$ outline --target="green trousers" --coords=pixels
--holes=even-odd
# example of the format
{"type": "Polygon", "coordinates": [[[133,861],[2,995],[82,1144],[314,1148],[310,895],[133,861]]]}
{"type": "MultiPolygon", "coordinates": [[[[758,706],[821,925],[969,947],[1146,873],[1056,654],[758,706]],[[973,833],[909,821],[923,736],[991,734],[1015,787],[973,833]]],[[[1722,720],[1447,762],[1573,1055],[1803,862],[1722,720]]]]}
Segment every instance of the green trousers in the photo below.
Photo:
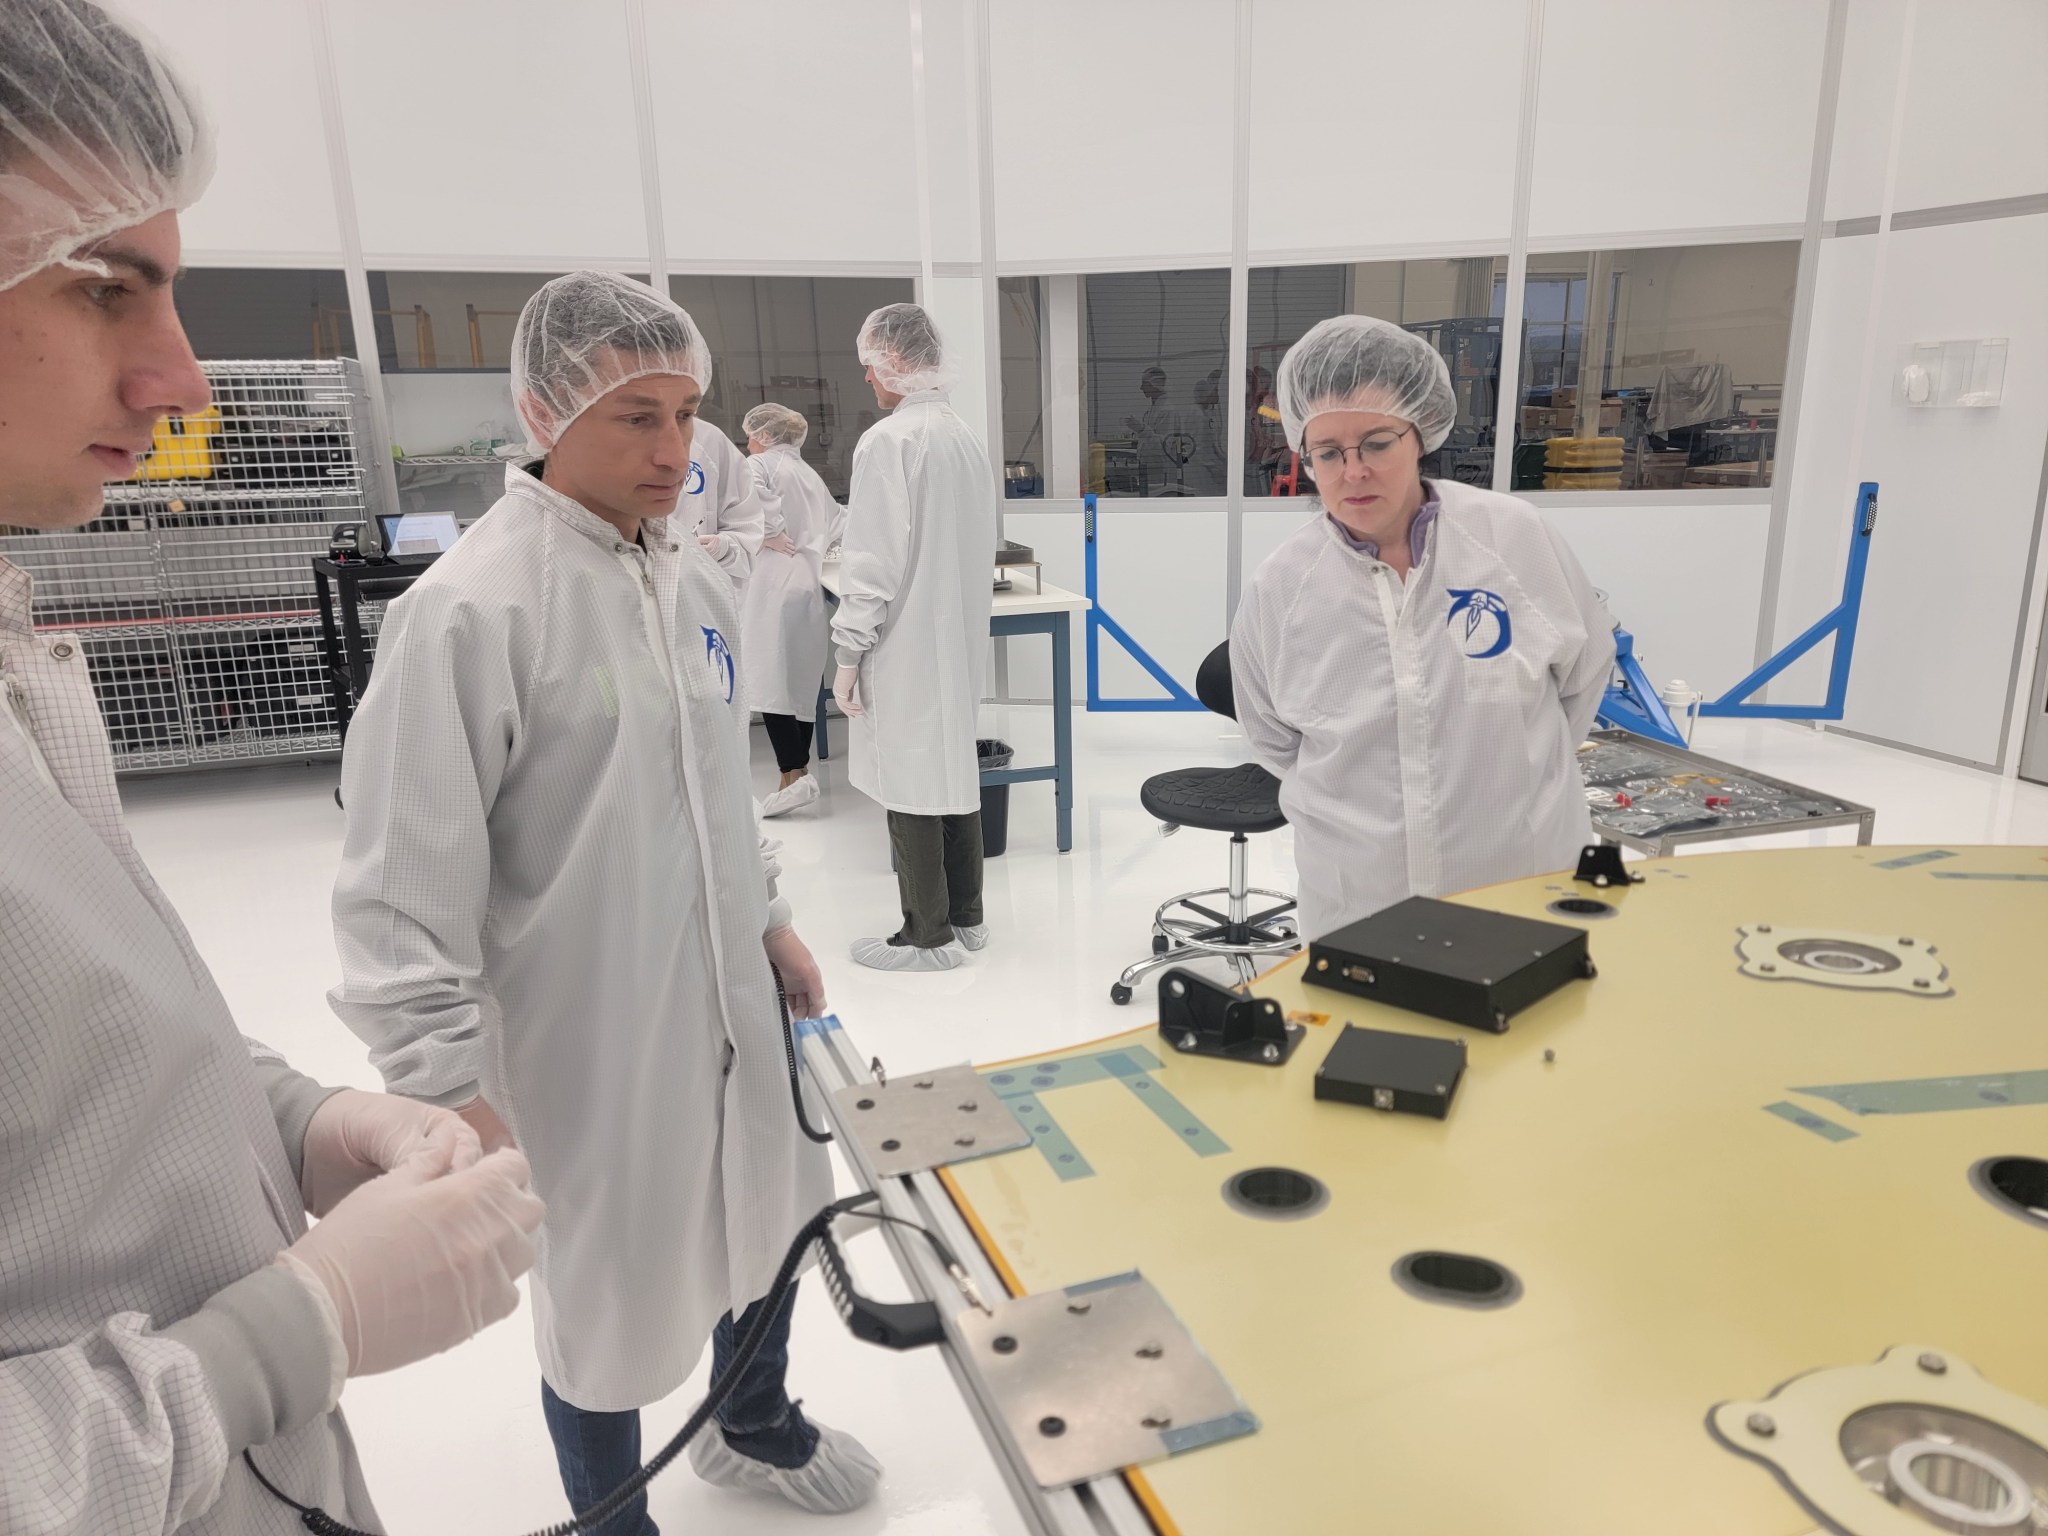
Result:
{"type": "Polygon", "coordinates": [[[904,945],[932,949],[953,941],[952,928],[978,926],[983,922],[983,857],[980,813],[936,816],[915,815],[889,811],[887,816],[904,920],[899,934],[904,945]]]}

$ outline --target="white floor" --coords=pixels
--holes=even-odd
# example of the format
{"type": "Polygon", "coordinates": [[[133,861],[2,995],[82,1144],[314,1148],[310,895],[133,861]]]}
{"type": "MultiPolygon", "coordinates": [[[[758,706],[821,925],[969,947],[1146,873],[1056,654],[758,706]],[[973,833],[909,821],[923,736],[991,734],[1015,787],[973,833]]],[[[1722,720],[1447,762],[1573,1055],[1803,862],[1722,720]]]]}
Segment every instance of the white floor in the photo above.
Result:
{"type": "MultiPolygon", "coordinates": [[[[990,947],[961,972],[903,977],[861,971],[844,958],[851,939],[892,931],[899,919],[881,811],[847,786],[841,759],[820,765],[821,801],[773,825],[801,931],[825,965],[830,1001],[862,1049],[898,1070],[970,1059],[993,1060],[1080,1042],[1144,1023],[1147,996],[1120,1010],[1107,997],[1117,971],[1147,951],[1150,910],[1168,894],[1223,882],[1225,841],[1196,831],[1164,839],[1137,800],[1143,778],[1170,767],[1244,760],[1232,726],[1210,715],[1076,715],[1077,780],[1073,852],[1056,855],[1050,785],[1014,789],[1008,853],[986,866],[990,947]]],[[[123,791],[139,847],[190,926],[245,1031],[283,1049],[300,1068],[328,1081],[376,1087],[359,1045],[324,1004],[336,970],[326,907],[343,831],[332,765],[220,771],[130,782],[123,791]]],[[[706,1488],[682,1465],[653,1485],[652,1510],[666,1532],[889,1532],[907,1536],[1008,1536],[1023,1529],[937,1355],[894,1355],[854,1342],[813,1283],[799,1301],[792,1388],[816,1417],[859,1434],[889,1469],[879,1505],[833,1522],[706,1488]]],[[[530,1332],[522,1316],[445,1357],[399,1374],[352,1382],[345,1401],[384,1517],[392,1532],[532,1530],[566,1512],[541,1416],[530,1332]]],[[[1784,724],[1703,723],[1699,750],[1875,807],[1878,843],[2048,843],[2048,789],[1784,724]]],[[[1049,758],[1052,719],[1046,708],[988,710],[983,728],[1015,743],[1020,765],[1049,758]]],[[[1253,883],[1292,889],[1291,833],[1254,840],[1253,883]]],[[[646,1416],[649,1453],[678,1427],[703,1388],[701,1376],[646,1416]]],[[[853,1255],[874,1292],[890,1295],[881,1250],[865,1239],[853,1255]]],[[[774,763],[757,728],[753,761],[758,791],[774,787],[774,763]]],[[[1785,841],[1854,841],[1846,828],[1785,841]]]]}

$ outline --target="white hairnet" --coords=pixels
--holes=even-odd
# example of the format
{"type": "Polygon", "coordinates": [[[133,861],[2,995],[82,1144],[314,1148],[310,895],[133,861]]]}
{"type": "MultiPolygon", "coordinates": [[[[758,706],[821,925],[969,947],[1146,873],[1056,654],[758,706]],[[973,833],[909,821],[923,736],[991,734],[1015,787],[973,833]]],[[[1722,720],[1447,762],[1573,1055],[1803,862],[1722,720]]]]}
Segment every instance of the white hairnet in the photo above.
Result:
{"type": "Polygon", "coordinates": [[[806,418],[792,408],[773,402],[765,402],[750,409],[743,418],[742,426],[747,435],[772,445],[802,446],[808,436],[809,424],[806,418]]]}
{"type": "Polygon", "coordinates": [[[213,134],[194,93],[146,33],[87,0],[5,0],[0,5],[0,291],[55,263],[96,270],[81,254],[109,234],[190,205],[204,189],[214,171],[213,134]]]}
{"type": "Polygon", "coordinates": [[[1438,352],[1424,340],[1394,324],[1370,316],[1342,315],[1320,322],[1287,351],[1279,366],[1276,389],[1287,442],[1300,452],[1308,424],[1316,415],[1336,411],[1365,411],[1398,417],[1414,425],[1425,454],[1441,446],[1455,423],[1457,411],[1447,367],[1438,352]]]}
{"type": "Polygon", "coordinates": [[[686,375],[708,393],[712,378],[711,354],[689,313],[648,285],[608,271],[582,270],[548,281],[527,301],[516,323],[511,345],[510,380],[514,401],[534,452],[547,452],[576,418],[610,391],[633,379],[653,375],[686,375]]]}
{"type": "Polygon", "coordinates": [[[859,331],[857,349],[860,362],[873,369],[879,382],[892,394],[907,395],[953,384],[956,374],[947,361],[941,336],[929,313],[916,303],[898,303],[882,307],[869,315],[859,331]]]}

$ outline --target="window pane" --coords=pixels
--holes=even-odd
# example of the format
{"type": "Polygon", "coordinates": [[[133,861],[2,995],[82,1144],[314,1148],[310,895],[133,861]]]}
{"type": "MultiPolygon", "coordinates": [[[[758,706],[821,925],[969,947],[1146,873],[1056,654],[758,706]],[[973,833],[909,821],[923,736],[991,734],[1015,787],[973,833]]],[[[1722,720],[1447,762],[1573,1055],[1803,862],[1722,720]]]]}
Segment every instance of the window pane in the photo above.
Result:
{"type": "Polygon", "coordinates": [[[671,294],[693,316],[711,346],[715,378],[702,415],[743,446],[742,418],[753,405],[771,400],[801,412],[811,425],[802,453],[837,497],[845,497],[853,447],[861,433],[883,415],[856,354],[859,328],[870,312],[888,303],[912,301],[914,289],[911,279],[677,276],[670,279],[671,294]]]}
{"type": "Polygon", "coordinates": [[[1088,275],[1081,284],[1086,336],[1084,488],[1099,494],[1127,496],[1219,496],[1225,493],[1227,461],[1222,383],[1228,355],[1229,274],[1225,270],[1088,275]]]}
{"type": "MultiPolygon", "coordinates": [[[[1798,251],[1796,242],[1775,242],[1608,252],[1531,255],[1527,274],[1521,384],[1512,483],[1515,489],[1662,489],[1770,485],[1789,340],[1798,251]]],[[[1492,312],[1504,309],[1505,276],[1493,279],[1492,312]]]]}
{"type": "Polygon", "coordinates": [[[1045,496],[1044,282],[1038,277],[999,279],[999,312],[1002,359],[1003,446],[1006,495],[1013,498],[1045,496]]]}
{"type": "Polygon", "coordinates": [[[343,272],[336,270],[189,268],[179,275],[175,290],[176,306],[196,356],[203,360],[262,360],[357,356],[343,272]]]}
{"type": "Polygon", "coordinates": [[[512,330],[524,303],[556,273],[372,272],[368,276],[372,306],[377,315],[378,351],[384,373],[426,371],[508,371],[512,330]]]}
{"type": "Polygon", "coordinates": [[[1319,321],[1343,313],[1367,315],[1401,325],[1430,342],[1445,358],[1458,400],[1458,419],[1444,446],[1423,461],[1424,475],[1490,485],[1498,383],[1500,324],[1493,296],[1496,270],[1504,256],[1260,269],[1249,272],[1245,493],[1254,496],[1308,494],[1312,491],[1285,439],[1273,387],[1279,363],[1289,347],[1319,321]]]}

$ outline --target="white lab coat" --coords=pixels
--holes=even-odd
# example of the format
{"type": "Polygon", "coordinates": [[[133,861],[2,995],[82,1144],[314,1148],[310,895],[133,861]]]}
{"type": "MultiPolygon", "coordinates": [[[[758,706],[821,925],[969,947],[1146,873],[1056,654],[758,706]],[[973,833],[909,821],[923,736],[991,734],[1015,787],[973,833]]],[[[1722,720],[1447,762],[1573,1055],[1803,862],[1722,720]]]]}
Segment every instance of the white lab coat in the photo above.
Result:
{"type": "Polygon", "coordinates": [[[890,810],[920,815],[965,814],[979,809],[979,770],[975,738],[989,643],[997,512],[992,471],[983,443],[947,403],[948,390],[913,393],[863,435],[854,452],[833,637],[840,665],[858,665],[862,714],[851,720],[848,780],[890,810]]]}
{"type": "Polygon", "coordinates": [[[1281,779],[1280,803],[1294,829],[1302,931],[1316,938],[1412,895],[1440,896],[1571,865],[1592,831],[1575,755],[1608,680],[1613,656],[1612,621],[1564,539],[1525,501],[1452,482],[1436,483],[1442,506],[1424,555],[1404,584],[1391,568],[1351,547],[1321,511],[1288,539],[1258,569],[1234,620],[1231,651],[1238,719],[1258,760],[1281,779]]]}
{"type": "MultiPolygon", "coordinates": [[[[215,1294],[262,1272],[307,1226],[298,1183],[244,1041],[184,926],[138,856],[123,821],[104,728],[78,636],[32,631],[28,576],[2,560],[0,567],[0,847],[0,1530],[12,1536],[130,1536],[173,1529],[187,1536],[283,1536],[302,1527],[228,1452],[222,1421],[199,1356],[163,1330],[198,1313],[215,1294]]],[[[257,1452],[268,1476],[359,1527],[377,1528],[353,1444],[339,1413],[323,1414],[274,1438],[257,1452]]]]}
{"type": "Polygon", "coordinates": [[[763,508],[756,494],[756,482],[743,453],[721,428],[699,418],[694,425],[691,451],[693,460],[675,513],[698,535],[715,535],[719,543],[714,556],[737,588],[745,586],[765,535],[763,508]]]}
{"type": "Polygon", "coordinates": [[[388,612],[371,685],[349,732],[342,776],[348,831],[333,905],[344,980],[331,999],[393,1091],[453,1104],[480,1088],[531,1160],[535,1190],[548,1204],[532,1286],[538,1350],[546,1381],[579,1408],[616,1412],[658,1401],[683,1383],[718,1317],[764,1295],[795,1231],[831,1197],[829,1164],[795,1123],[764,932],[785,923],[752,816],[732,637],[738,629],[734,590],[682,525],[643,524],[644,549],[516,465],[507,468],[505,496],[388,612]]]}
{"type": "Polygon", "coordinates": [[[828,648],[829,624],[821,574],[824,551],[842,535],[846,513],[795,447],[779,445],[749,459],[768,538],[783,533],[798,547],[790,556],[768,548],[759,553],[742,597],[742,642],[747,702],[757,712],[808,719],[814,716],[828,648]]]}

